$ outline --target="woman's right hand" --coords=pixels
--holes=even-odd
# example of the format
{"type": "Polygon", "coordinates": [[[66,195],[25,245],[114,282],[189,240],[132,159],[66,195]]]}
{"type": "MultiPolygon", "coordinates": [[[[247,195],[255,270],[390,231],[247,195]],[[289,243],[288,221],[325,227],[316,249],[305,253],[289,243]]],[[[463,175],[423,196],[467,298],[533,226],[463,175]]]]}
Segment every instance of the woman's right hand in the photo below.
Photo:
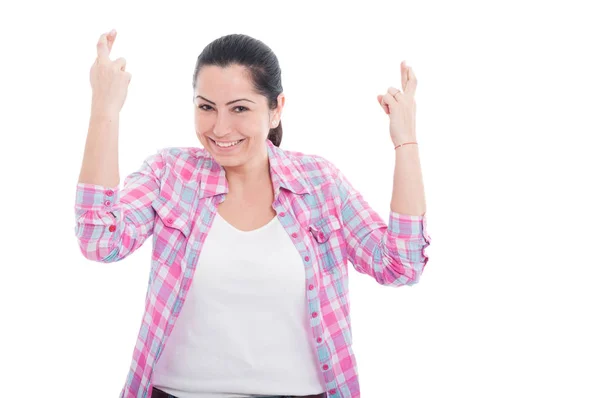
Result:
{"type": "Polygon", "coordinates": [[[126,63],[125,58],[120,58],[112,62],[109,57],[117,32],[113,29],[112,31],[101,35],[97,44],[97,57],[90,71],[90,81],[92,88],[92,105],[93,111],[105,113],[117,114],[121,111],[127,95],[128,86],[131,79],[131,74],[125,71],[126,63]]]}

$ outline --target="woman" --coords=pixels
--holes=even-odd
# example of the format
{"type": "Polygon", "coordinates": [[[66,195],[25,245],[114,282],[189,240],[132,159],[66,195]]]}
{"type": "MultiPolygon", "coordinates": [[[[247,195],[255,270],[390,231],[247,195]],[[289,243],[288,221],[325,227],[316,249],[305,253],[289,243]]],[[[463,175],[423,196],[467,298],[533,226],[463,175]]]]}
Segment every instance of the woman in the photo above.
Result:
{"type": "Polygon", "coordinates": [[[152,234],[153,248],[145,309],[129,373],[120,397],[360,397],[349,315],[347,260],[361,273],[367,274],[383,285],[399,286],[416,284],[429,258],[423,250],[431,243],[425,228],[425,200],[415,135],[415,76],[410,67],[401,65],[403,91],[393,88],[377,99],[390,118],[390,133],[396,160],[389,224],[384,222],[333,164],[321,157],[279,149],[282,137],[281,113],[285,102],[278,59],[264,43],[244,35],[226,35],[209,44],[199,56],[193,78],[196,135],[204,148],[166,148],[147,158],[140,170],[127,176],[120,191],[117,158],[118,119],[131,77],[122,58],[111,62],[109,55],[116,36],[115,30],[101,36],[97,46],[98,57],[91,70],[92,115],[76,197],[77,235],[82,253],[91,261],[119,262],[140,247],[152,234]]]}

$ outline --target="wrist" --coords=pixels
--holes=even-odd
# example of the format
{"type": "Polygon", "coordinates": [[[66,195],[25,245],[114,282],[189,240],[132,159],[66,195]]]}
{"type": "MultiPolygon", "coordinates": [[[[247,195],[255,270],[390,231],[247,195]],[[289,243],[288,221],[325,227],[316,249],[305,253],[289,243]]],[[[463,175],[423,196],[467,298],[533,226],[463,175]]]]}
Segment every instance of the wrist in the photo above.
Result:
{"type": "Polygon", "coordinates": [[[99,119],[105,119],[114,120],[119,118],[120,112],[116,110],[109,107],[92,105],[91,110],[91,118],[96,120],[99,119]]]}
{"type": "Polygon", "coordinates": [[[399,145],[409,142],[416,142],[417,140],[416,136],[414,135],[410,135],[412,136],[408,136],[402,137],[392,138],[392,142],[394,147],[396,147],[399,145]]]}
{"type": "Polygon", "coordinates": [[[115,106],[99,99],[93,97],[91,103],[91,114],[98,116],[114,118],[119,116],[120,110],[115,106]]]}
{"type": "Polygon", "coordinates": [[[416,138],[406,138],[404,139],[400,139],[396,141],[393,141],[393,144],[394,150],[401,148],[405,146],[417,146],[418,144],[416,138]]]}

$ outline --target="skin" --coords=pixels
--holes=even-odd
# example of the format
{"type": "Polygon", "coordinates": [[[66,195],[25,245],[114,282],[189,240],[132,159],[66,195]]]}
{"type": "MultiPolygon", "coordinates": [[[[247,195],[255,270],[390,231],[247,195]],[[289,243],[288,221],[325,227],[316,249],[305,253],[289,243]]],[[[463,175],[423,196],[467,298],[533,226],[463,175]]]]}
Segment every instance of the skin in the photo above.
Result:
{"type": "MultiPolygon", "coordinates": [[[[278,126],[285,100],[283,93],[278,98],[278,104],[275,110],[268,109],[266,97],[255,93],[244,67],[233,65],[227,68],[208,66],[202,69],[198,75],[194,96],[201,95],[215,104],[208,103],[199,98],[195,99],[194,109],[196,133],[200,141],[226,170],[229,190],[225,204],[237,201],[253,210],[256,208],[266,214],[272,214],[271,202],[273,194],[265,142],[270,128],[278,126]],[[246,140],[236,150],[226,155],[218,153],[210,143],[211,138],[220,141],[246,140]],[[230,104],[226,103],[242,98],[250,99],[230,104]]],[[[109,57],[116,35],[116,30],[102,35],[97,45],[98,57],[90,72],[90,78],[93,90],[92,113],[82,168],[79,181],[115,187],[119,184],[117,141],[119,114],[131,76],[125,69],[125,59],[111,61],[109,57]]],[[[396,156],[391,204],[391,210],[405,215],[422,216],[426,211],[425,195],[418,148],[416,144],[398,145],[416,141],[416,106],[415,97],[417,79],[412,68],[403,61],[400,68],[401,88],[389,87],[386,94],[377,96],[377,100],[382,109],[390,118],[390,136],[396,156]]]]}
{"type": "MultiPolygon", "coordinates": [[[[260,218],[267,221],[272,212],[271,205],[273,197],[272,187],[269,174],[268,160],[265,143],[270,126],[276,127],[285,101],[283,94],[279,95],[277,108],[273,111],[268,109],[266,98],[254,92],[251,82],[242,66],[234,66],[226,68],[211,66],[203,68],[198,75],[195,96],[200,95],[216,104],[210,104],[200,98],[195,98],[195,120],[197,137],[200,141],[226,170],[230,192],[225,203],[234,201],[239,206],[247,206],[249,211],[260,211],[268,215],[260,218]],[[235,141],[242,138],[246,140],[236,150],[226,154],[219,154],[209,140],[225,141],[235,141]],[[251,101],[240,101],[227,105],[227,102],[236,100],[243,98],[251,101]],[[243,111],[238,106],[246,107],[243,111]]],[[[391,210],[401,214],[420,216],[426,213],[425,196],[419,155],[418,145],[412,144],[396,147],[400,144],[417,141],[416,132],[416,107],[415,96],[417,80],[412,68],[403,61],[400,66],[401,90],[395,87],[389,87],[386,94],[377,96],[377,101],[390,119],[390,127],[389,131],[396,157],[391,205],[391,210]]]]}
{"type": "Polygon", "coordinates": [[[255,92],[249,75],[244,66],[232,65],[225,68],[217,66],[205,66],[198,73],[194,95],[194,115],[196,135],[202,145],[226,171],[230,192],[235,192],[239,190],[250,191],[263,185],[266,180],[270,180],[266,141],[270,129],[278,125],[286,98],[283,93],[279,95],[277,109],[269,110],[267,98],[255,92]],[[240,140],[244,140],[232,151],[225,154],[219,152],[212,140],[225,143],[240,140]]]}
{"type": "Polygon", "coordinates": [[[90,82],[92,89],[92,102],[90,119],[84,154],[78,182],[105,186],[116,188],[120,182],[118,155],[119,115],[126,98],[129,83],[132,75],[126,71],[126,62],[124,58],[120,58],[114,61],[110,60],[110,53],[116,37],[116,30],[101,35],[96,45],[97,57],[90,69],[90,82]]]}

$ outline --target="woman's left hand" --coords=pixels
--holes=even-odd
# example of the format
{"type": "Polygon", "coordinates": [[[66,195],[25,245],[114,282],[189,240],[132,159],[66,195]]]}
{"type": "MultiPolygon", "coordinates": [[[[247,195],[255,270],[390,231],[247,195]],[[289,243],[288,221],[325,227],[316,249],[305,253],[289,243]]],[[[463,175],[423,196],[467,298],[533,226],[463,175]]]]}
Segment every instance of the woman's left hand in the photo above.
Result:
{"type": "Polygon", "coordinates": [[[390,118],[390,135],[394,146],[411,141],[416,141],[416,103],[414,98],[416,89],[417,82],[416,77],[411,67],[406,66],[405,60],[401,62],[401,75],[402,91],[394,87],[389,87],[386,94],[377,96],[378,101],[382,108],[390,118]]]}

